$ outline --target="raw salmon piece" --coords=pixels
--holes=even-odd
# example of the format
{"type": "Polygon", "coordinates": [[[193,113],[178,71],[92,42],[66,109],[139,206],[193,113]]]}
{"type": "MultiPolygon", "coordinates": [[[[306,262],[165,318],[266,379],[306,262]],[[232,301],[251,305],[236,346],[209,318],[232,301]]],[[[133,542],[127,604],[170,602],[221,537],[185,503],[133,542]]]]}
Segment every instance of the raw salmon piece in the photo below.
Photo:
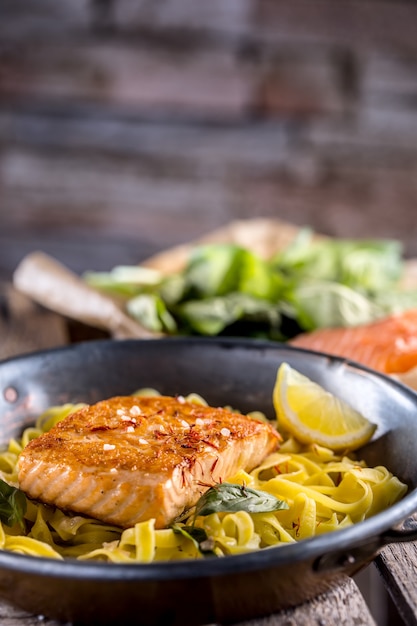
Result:
{"type": "Polygon", "coordinates": [[[372,323],[352,328],[335,328],[321,329],[308,333],[304,333],[289,341],[291,345],[323,352],[354,360],[371,368],[387,374],[406,372],[417,366],[417,309],[412,309],[399,314],[395,314],[372,323]]]}
{"type": "Polygon", "coordinates": [[[84,408],[68,416],[47,433],[32,441],[25,447],[19,458],[19,487],[33,499],[123,527],[129,527],[140,521],[155,518],[155,528],[165,527],[186,509],[192,506],[209,486],[226,480],[241,468],[249,471],[261,463],[266,456],[278,447],[280,436],[272,426],[222,408],[212,408],[185,401],[182,397],[115,397],[84,408]]]}

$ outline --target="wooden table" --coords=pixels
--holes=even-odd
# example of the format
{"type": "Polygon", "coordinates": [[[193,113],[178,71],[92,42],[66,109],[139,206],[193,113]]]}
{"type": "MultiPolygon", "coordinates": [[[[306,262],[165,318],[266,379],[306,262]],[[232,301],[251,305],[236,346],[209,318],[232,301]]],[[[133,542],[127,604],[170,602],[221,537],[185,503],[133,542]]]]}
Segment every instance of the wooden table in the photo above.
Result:
{"type": "MultiPolygon", "coordinates": [[[[382,619],[371,613],[369,606],[355,581],[347,577],[343,579],[339,585],[329,592],[293,609],[287,610],[266,618],[240,624],[235,626],[338,626],[368,626],[379,624],[401,624],[401,615],[407,626],[417,625],[417,549],[415,544],[398,544],[386,547],[370,567],[378,570],[396,604],[387,609],[388,615],[382,619]]],[[[14,291],[10,285],[0,283],[0,359],[45,348],[60,346],[76,341],[97,338],[97,333],[81,328],[74,328],[62,318],[41,308],[14,291]]],[[[46,618],[27,614],[0,601],[0,625],[5,626],[38,626],[42,624],[49,626],[59,626],[57,621],[46,618]]],[[[373,605],[377,607],[379,602],[378,597],[373,605]]]]}

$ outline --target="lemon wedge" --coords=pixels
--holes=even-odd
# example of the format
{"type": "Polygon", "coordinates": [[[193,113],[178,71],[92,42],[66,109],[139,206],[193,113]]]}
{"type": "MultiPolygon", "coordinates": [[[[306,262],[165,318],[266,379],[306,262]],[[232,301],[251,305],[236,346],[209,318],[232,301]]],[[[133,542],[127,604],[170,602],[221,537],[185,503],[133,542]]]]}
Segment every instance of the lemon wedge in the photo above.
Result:
{"type": "Polygon", "coordinates": [[[282,363],[278,370],[276,381],[273,392],[273,401],[278,421],[278,427],[286,431],[301,443],[316,443],[336,451],[349,450],[354,450],[365,444],[372,436],[376,428],[374,424],[343,400],[335,396],[316,383],[293,368],[287,363],[282,363]]]}

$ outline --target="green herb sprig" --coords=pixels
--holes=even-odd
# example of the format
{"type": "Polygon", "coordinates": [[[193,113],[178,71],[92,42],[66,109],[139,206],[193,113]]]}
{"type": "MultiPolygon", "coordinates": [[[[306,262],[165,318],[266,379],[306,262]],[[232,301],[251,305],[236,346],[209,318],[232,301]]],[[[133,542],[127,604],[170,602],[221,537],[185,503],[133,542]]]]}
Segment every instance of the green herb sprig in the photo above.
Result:
{"type": "Polygon", "coordinates": [[[214,513],[232,513],[243,511],[250,513],[262,513],[288,509],[288,504],[269,493],[241,485],[224,482],[217,484],[209,488],[199,499],[194,507],[192,525],[181,526],[178,522],[189,517],[189,511],[181,516],[171,527],[173,531],[192,541],[196,547],[203,556],[216,556],[214,542],[207,534],[203,528],[195,526],[197,516],[207,516],[214,513]]]}
{"type": "Polygon", "coordinates": [[[194,526],[182,526],[178,524],[173,524],[171,527],[174,532],[181,535],[192,542],[200,553],[204,556],[217,556],[214,550],[215,542],[211,539],[210,539],[204,529],[194,526]]]}
{"type": "Polygon", "coordinates": [[[22,491],[12,486],[0,479],[0,521],[10,527],[14,526],[16,523],[24,529],[24,517],[27,506],[26,496],[22,491]]]}

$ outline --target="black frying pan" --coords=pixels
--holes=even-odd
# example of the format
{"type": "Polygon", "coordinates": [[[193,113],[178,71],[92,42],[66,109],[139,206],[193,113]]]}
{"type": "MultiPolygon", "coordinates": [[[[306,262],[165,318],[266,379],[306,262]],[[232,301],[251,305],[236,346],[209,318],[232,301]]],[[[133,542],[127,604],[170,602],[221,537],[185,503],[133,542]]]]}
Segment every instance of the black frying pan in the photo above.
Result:
{"type": "Polygon", "coordinates": [[[226,339],[160,339],[156,340],[97,341],[11,359],[0,363],[0,440],[4,444],[50,405],[70,401],[92,402],[118,394],[129,394],[141,386],[154,387],[170,395],[198,392],[212,405],[230,404],[244,411],[260,409],[273,418],[272,391],[278,365],[284,361],[352,404],[379,425],[374,438],[360,453],[369,465],[384,464],[410,487],[409,494],[400,502],[370,519],[343,530],[284,546],[248,554],[215,559],[134,565],[52,560],[0,552],[0,595],[27,610],[78,624],[139,624],[178,626],[232,622],[265,615],[308,599],[336,584],[339,574],[354,574],[374,557],[380,548],[389,543],[417,539],[417,532],[398,526],[417,509],[417,394],[386,377],[344,360],[267,342],[226,339]]]}

